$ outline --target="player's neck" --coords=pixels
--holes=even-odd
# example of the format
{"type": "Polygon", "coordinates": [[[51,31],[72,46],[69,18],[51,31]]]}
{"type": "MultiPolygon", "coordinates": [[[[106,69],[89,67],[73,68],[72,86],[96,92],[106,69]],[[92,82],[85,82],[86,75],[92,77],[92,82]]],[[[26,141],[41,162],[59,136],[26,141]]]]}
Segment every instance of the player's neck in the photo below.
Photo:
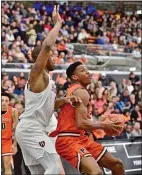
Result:
{"type": "Polygon", "coordinates": [[[77,81],[71,82],[74,84],[79,84],[86,89],[87,87],[88,86],[84,85],[77,81]]]}
{"type": "Polygon", "coordinates": [[[2,110],[1,112],[1,116],[2,115],[6,114],[7,110],[2,110]]]}
{"type": "Polygon", "coordinates": [[[49,74],[49,70],[45,69],[45,72],[49,74]]]}

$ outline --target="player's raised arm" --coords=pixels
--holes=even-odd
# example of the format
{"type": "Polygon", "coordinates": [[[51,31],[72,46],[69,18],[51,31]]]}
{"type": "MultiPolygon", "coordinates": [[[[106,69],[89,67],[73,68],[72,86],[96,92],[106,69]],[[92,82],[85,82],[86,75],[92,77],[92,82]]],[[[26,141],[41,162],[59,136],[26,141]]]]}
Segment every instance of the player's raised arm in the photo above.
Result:
{"type": "Polygon", "coordinates": [[[39,53],[38,49],[37,48],[37,52],[35,49],[35,57],[37,57],[36,60],[33,58],[35,62],[35,63],[32,68],[30,75],[30,76],[34,75],[35,76],[40,76],[43,71],[46,67],[47,61],[51,55],[52,49],[52,48],[55,44],[59,31],[62,25],[62,20],[59,14],[59,6],[54,6],[54,8],[52,16],[53,20],[55,24],[54,28],[48,33],[48,35],[43,42],[42,47],[39,53]],[[36,56],[36,51],[37,53],[37,54],[36,56]]]}

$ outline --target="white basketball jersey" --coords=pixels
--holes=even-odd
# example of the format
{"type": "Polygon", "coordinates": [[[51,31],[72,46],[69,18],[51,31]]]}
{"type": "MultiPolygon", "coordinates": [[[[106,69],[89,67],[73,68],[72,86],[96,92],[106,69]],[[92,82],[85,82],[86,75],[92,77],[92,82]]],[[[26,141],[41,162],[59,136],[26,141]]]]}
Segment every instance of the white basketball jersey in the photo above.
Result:
{"type": "Polygon", "coordinates": [[[43,91],[39,93],[37,93],[31,92],[28,88],[28,82],[26,85],[24,93],[25,95],[25,108],[24,112],[20,117],[20,119],[26,119],[31,123],[31,127],[40,127],[44,129],[45,130],[49,123],[50,119],[51,118],[54,111],[55,100],[56,96],[56,89],[54,81],[52,80],[50,76],[49,77],[49,83],[46,89],[43,91]]]}

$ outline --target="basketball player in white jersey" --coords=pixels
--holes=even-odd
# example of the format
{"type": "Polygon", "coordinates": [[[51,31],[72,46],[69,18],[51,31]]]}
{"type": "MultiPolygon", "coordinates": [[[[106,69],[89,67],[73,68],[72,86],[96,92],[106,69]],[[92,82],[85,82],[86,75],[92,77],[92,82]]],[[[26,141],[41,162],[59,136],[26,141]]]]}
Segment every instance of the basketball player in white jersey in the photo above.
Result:
{"type": "Polygon", "coordinates": [[[46,129],[48,125],[54,111],[54,108],[58,109],[66,103],[75,101],[80,102],[80,98],[72,97],[71,99],[65,98],[60,99],[56,99],[56,94],[54,90],[55,88],[52,80],[49,75],[49,71],[53,71],[55,67],[55,58],[53,57],[53,53],[52,49],[55,43],[60,29],[62,25],[62,20],[58,12],[59,10],[59,5],[57,8],[55,5],[53,13],[53,20],[55,21],[55,25],[53,29],[49,32],[42,45],[42,47],[36,47],[32,53],[32,57],[35,62],[31,70],[28,82],[25,88],[25,109],[24,113],[20,117],[20,121],[16,129],[16,138],[21,148],[25,162],[32,174],[38,174],[36,175],[45,174],[60,174],[59,158],[56,152],[55,147],[50,137],[47,136],[46,129]]]}

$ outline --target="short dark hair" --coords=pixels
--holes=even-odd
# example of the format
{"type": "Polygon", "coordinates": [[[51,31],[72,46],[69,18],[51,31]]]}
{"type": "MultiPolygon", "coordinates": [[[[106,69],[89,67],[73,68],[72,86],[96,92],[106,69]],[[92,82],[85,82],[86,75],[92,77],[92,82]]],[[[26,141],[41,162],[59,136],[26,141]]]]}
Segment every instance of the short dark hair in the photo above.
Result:
{"type": "Polygon", "coordinates": [[[73,74],[76,68],[80,65],[81,65],[83,64],[79,61],[75,62],[68,67],[66,71],[67,77],[69,77],[71,80],[71,77],[73,74]]]}
{"type": "Polygon", "coordinates": [[[42,48],[42,46],[39,46],[35,47],[32,51],[32,58],[35,63],[36,61],[38,56],[42,48]]]}
{"type": "Polygon", "coordinates": [[[5,96],[9,98],[10,101],[11,99],[11,95],[5,92],[3,92],[2,91],[1,96],[5,96]]]}

